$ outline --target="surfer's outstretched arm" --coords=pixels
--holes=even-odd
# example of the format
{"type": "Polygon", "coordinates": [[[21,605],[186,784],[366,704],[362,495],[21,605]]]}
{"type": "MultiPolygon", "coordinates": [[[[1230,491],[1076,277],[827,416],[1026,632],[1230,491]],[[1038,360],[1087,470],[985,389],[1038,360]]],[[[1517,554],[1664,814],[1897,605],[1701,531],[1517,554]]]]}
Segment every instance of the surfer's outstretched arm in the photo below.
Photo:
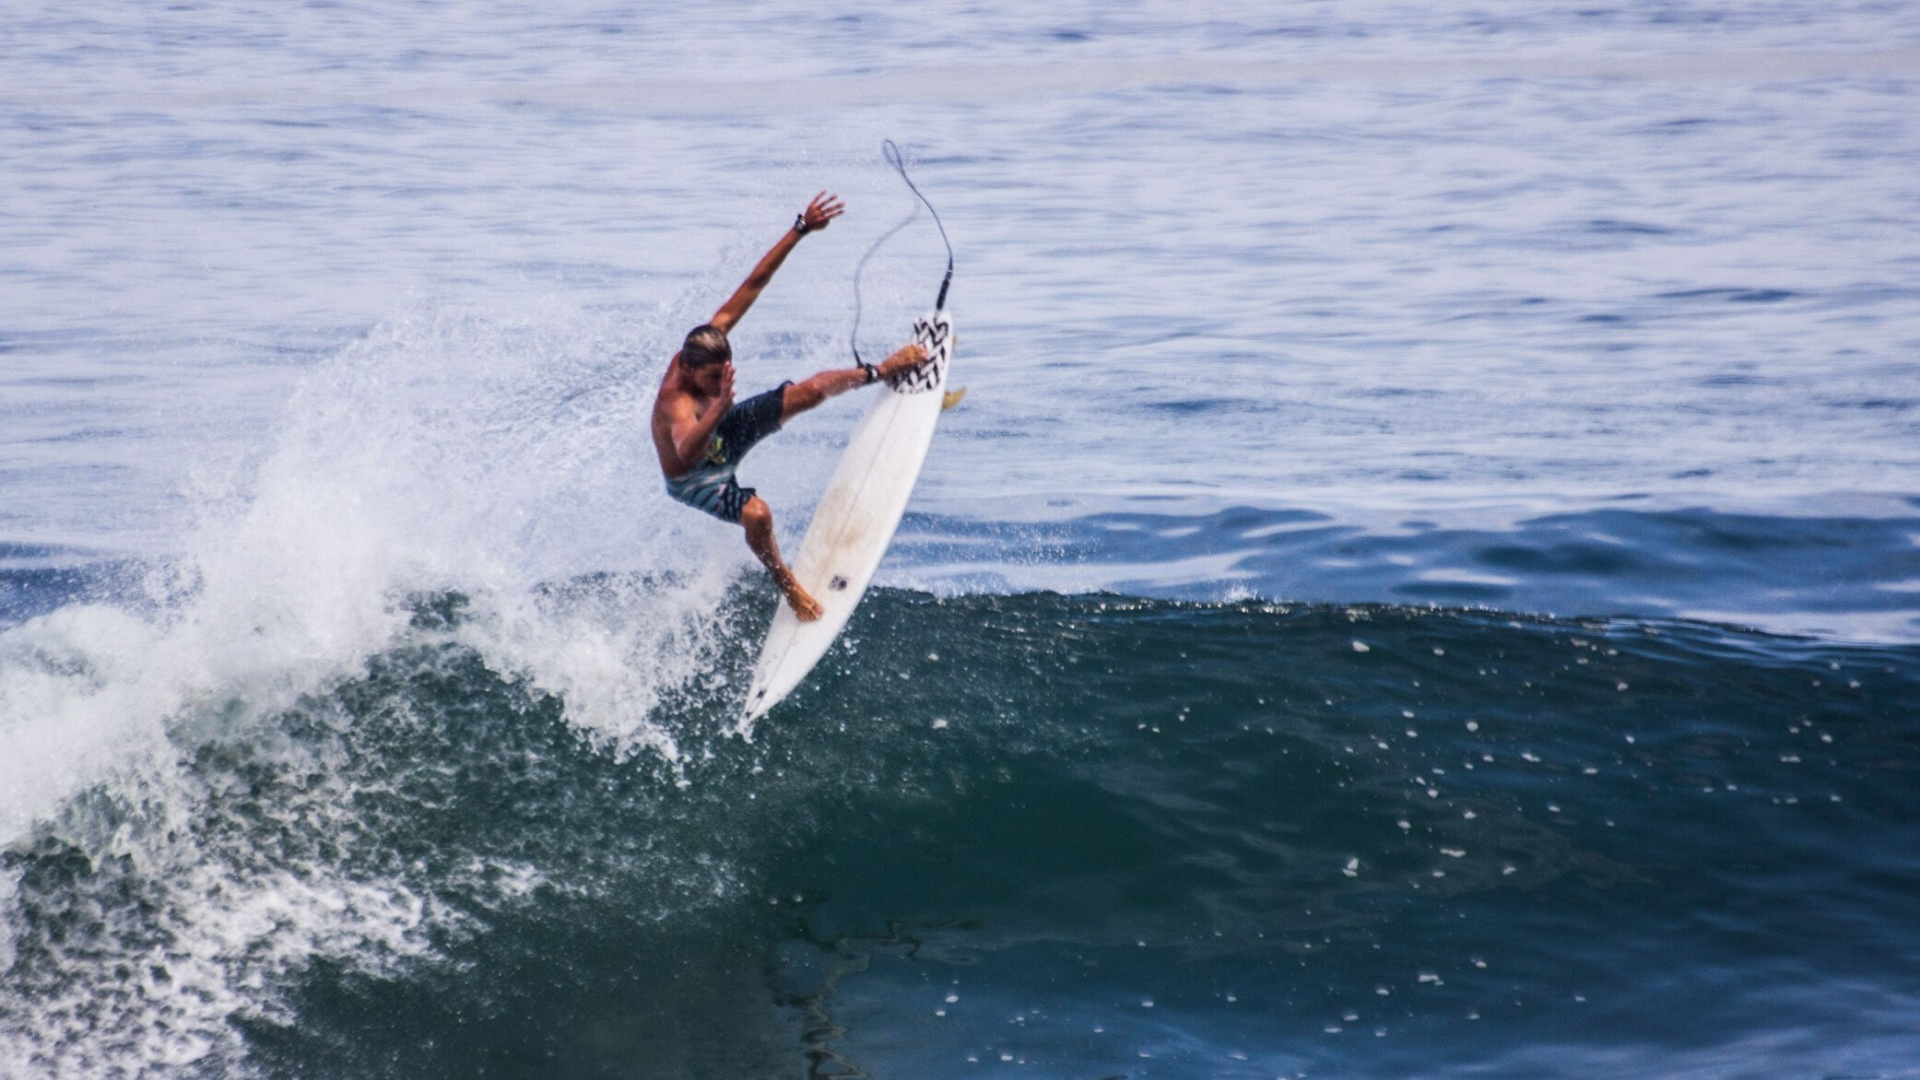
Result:
{"type": "Polygon", "coordinates": [[[890,377],[925,361],[927,357],[925,349],[917,344],[907,344],[878,366],[823,371],[801,382],[789,384],[784,388],[782,403],[782,423],[800,413],[814,408],[829,398],[879,379],[890,377]]]}
{"type": "Polygon", "coordinates": [[[824,228],[844,211],[844,206],[837,196],[824,191],[818,193],[792,226],[762,258],[747,278],[710,320],[710,324],[725,332],[729,331],[747,312],[803,235],[824,228]]]}

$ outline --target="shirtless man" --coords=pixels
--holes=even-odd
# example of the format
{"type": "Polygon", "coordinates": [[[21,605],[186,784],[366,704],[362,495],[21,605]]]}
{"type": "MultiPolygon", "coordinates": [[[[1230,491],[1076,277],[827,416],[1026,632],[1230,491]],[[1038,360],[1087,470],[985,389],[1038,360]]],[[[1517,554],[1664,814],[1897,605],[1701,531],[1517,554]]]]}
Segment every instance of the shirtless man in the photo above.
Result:
{"type": "Polygon", "coordinates": [[[770,508],[752,489],[739,486],[733,474],[741,459],[759,440],[781,428],[788,419],[840,393],[906,371],[927,358],[920,345],[904,346],[879,366],[862,363],[850,369],[823,371],[799,383],[790,382],[735,404],[731,348],[726,335],[747,312],[803,235],[824,228],[845,210],[838,197],[824,192],[817,195],[709,322],[692,330],[669,364],[654,404],[650,428],[670,497],[725,521],[744,526],[747,545],[767,568],[799,620],[819,619],[822,606],[801,586],[779,555],[770,508]]]}

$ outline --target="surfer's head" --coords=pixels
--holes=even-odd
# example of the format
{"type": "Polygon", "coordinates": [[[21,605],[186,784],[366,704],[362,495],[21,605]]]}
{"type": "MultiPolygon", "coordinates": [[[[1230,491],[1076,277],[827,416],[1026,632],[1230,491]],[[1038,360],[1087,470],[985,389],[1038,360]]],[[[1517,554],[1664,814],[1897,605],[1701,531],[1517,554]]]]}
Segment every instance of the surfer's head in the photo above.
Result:
{"type": "Polygon", "coordinates": [[[698,371],[712,366],[724,364],[731,361],[731,349],[725,332],[710,324],[704,324],[687,333],[680,356],[682,365],[690,371],[698,371]]]}

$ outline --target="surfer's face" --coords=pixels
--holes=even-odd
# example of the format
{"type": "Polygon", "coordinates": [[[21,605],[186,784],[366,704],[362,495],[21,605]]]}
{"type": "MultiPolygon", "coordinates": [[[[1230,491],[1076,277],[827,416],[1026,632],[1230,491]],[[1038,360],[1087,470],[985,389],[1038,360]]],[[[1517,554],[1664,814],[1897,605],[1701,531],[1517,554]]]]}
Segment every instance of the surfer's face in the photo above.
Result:
{"type": "Polygon", "coordinates": [[[724,374],[732,369],[731,361],[723,361],[688,368],[688,375],[696,387],[702,394],[710,396],[717,395],[720,391],[724,374]]]}

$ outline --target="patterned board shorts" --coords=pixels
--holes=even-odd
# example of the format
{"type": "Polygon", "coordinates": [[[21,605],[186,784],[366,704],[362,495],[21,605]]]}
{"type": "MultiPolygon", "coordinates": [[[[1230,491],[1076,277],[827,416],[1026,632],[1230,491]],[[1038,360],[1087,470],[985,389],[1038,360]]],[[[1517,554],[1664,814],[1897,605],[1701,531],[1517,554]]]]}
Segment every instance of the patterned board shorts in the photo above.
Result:
{"type": "Polygon", "coordinates": [[[755,489],[739,487],[734,474],[741,459],[759,440],[781,429],[785,389],[791,383],[783,382],[780,386],[734,404],[723,417],[701,463],[684,476],[666,479],[666,489],[672,498],[729,523],[739,524],[745,503],[756,494],[755,489]]]}

